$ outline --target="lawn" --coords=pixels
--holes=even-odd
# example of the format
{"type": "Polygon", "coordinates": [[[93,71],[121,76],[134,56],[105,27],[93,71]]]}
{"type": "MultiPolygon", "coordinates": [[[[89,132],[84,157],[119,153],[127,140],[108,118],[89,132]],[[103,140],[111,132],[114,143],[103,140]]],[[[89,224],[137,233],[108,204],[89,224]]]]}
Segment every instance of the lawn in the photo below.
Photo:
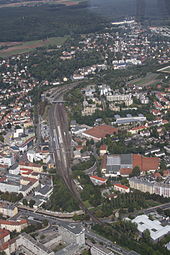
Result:
{"type": "MultiPolygon", "coordinates": [[[[43,47],[47,47],[50,45],[61,45],[66,41],[68,37],[66,36],[64,37],[55,37],[49,38],[45,40],[39,40],[33,41],[21,42],[15,45],[9,45],[8,41],[6,44],[6,48],[0,50],[0,57],[7,57],[19,54],[27,53],[36,49],[36,48],[43,47]]],[[[2,45],[5,46],[5,44],[2,45]]]]}

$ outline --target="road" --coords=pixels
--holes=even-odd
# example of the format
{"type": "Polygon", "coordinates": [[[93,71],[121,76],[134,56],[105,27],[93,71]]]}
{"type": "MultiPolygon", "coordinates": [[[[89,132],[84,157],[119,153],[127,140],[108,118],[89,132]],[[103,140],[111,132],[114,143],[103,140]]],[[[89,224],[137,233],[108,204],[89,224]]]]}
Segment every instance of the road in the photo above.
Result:
{"type": "Polygon", "coordinates": [[[116,244],[113,244],[113,242],[97,234],[92,231],[86,229],[86,233],[85,231],[86,237],[99,243],[104,245],[106,247],[110,249],[114,252],[115,255],[127,255],[134,254],[139,255],[139,254],[133,251],[128,251],[121,247],[116,244]]]}

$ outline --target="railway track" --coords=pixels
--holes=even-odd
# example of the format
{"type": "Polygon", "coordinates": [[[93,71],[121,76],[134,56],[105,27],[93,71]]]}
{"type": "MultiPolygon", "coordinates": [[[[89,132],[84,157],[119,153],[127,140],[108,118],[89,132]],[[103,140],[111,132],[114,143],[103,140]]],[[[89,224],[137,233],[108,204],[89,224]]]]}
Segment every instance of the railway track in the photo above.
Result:
{"type": "MultiPolygon", "coordinates": [[[[56,103],[51,106],[49,113],[49,122],[51,130],[53,144],[53,155],[56,165],[58,171],[63,180],[70,192],[78,202],[81,209],[95,222],[99,224],[103,224],[94,214],[85,207],[80,197],[80,195],[76,188],[71,176],[71,161],[72,157],[71,142],[71,136],[69,132],[69,127],[68,123],[67,114],[63,103],[56,103]]],[[[55,99],[56,101],[67,92],[68,92],[68,85],[67,88],[59,89],[58,93],[55,93],[55,99]]],[[[75,85],[70,88],[71,89],[77,86],[78,84],[75,85]]]]}

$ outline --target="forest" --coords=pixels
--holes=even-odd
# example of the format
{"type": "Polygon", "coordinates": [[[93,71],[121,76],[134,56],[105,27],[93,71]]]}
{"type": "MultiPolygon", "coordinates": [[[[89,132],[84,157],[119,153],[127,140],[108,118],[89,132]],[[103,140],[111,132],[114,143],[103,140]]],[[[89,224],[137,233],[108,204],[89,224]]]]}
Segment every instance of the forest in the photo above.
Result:
{"type": "Polygon", "coordinates": [[[1,42],[8,41],[28,41],[32,40],[45,39],[49,37],[71,35],[77,34],[92,33],[101,31],[113,21],[121,20],[127,17],[133,16],[137,19],[149,25],[170,25],[170,0],[152,0],[148,1],[144,0],[114,0],[116,1],[108,0],[105,1],[101,0],[90,0],[88,1],[82,2],[75,6],[53,5],[44,4],[40,6],[26,7],[0,8],[0,29],[1,33],[0,40],[1,42]]]}
{"type": "Polygon", "coordinates": [[[45,39],[49,37],[60,36],[84,33],[90,33],[102,30],[106,23],[106,19],[100,17],[96,14],[94,14],[88,11],[86,4],[80,4],[76,6],[68,7],[60,5],[54,6],[49,5],[36,7],[29,7],[7,8],[0,8],[0,30],[1,32],[0,41],[27,41],[41,39],[45,39]]]}

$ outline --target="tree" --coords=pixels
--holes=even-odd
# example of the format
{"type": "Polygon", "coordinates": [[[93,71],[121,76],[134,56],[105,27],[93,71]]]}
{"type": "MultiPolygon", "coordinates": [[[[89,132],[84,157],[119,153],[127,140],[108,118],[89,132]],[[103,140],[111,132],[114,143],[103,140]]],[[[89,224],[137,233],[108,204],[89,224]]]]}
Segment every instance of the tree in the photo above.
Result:
{"type": "Polygon", "coordinates": [[[130,177],[137,176],[141,175],[140,174],[140,170],[139,166],[135,166],[133,169],[131,175],[130,173],[130,177]]]}
{"type": "Polygon", "coordinates": [[[144,232],[142,234],[143,239],[147,242],[149,242],[151,240],[150,233],[148,229],[144,230],[144,232]]]}
{"type": "Polygon", "coordinates": [[[29,202],[29,205],[32,209],[35,203],[35,201],[31,199],[29,202]]]}
{"type": "Polygon", "coordinates": [[[3,135],[0,135],[0,142],[4,143],[4,139],[3,135]]]}
{"type": "Polygon", "coordinates": [[[24,204],[22,205],[28,206],[28,201],[25,199],[23,199],[22,203],[24,204]]]}
{"type": "Polygon", "coordinates": [[[48,226],[48,220],[46,219],[43,220],[43,225],[46,226],[48,226]]]}

